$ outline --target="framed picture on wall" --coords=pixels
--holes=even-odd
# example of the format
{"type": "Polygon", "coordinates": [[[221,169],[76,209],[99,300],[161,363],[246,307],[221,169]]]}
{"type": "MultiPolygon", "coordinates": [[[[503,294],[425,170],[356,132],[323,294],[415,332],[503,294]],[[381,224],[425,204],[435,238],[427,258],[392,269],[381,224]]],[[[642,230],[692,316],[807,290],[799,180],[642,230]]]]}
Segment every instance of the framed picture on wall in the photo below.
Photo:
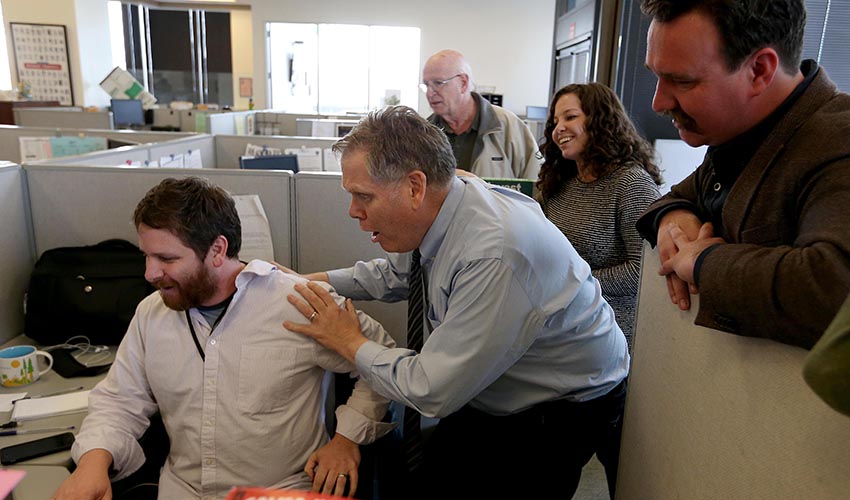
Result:
{"type": "Polygon", "coordinates": [[[31,99],[39,101],[57,101],[64,105],[74,105],[70,71],[66,27],[62,25],[20,23],[12,22],[10,25],[19,85],[19,90],[24,90],[31,99]]]}
{"type": "Polygon", "coordinates": [[[240,97],[253,97],[252,82],[252,78],[244,77],[240,77],[239,80],[240,97]]]}

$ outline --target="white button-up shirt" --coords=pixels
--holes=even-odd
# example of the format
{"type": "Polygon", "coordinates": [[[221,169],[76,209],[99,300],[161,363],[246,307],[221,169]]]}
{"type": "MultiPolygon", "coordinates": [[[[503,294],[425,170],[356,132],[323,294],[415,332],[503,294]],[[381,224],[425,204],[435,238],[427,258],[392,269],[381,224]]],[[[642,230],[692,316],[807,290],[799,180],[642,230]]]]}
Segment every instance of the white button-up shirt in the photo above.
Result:
{"type": "MultiPolygon", "coordinates": [[[[283,273],[267,262],[253,260],[236,278],[237,293],[214,330],[196,309],[190,310],[191,321],[205,355],[205,362],[198,353],[184,312],[167,309],[157,292],[140,303],[107,377],[91,392],[88,413],[71,452],[75,461],[88,450],[102,448],[111,452],[118,479],[138,469],[145,459],[137,441],[148,425],[148,417],[159,409],[172,444],[160,480],[159,498],[223,498],[234,484],[309,489],[310,481],[302,470],[310,454],[328,441],[323,421],[322,381],[326,371],[349,372],[355,368],[340,356],[306,337],[283,329],[283,321],[307,321],[286,299],[300,278],[283,273]]],[[[337,432],[356,442],[366,444],[389,431],[392,425],[380,423],[389,402],[373,392],[360,380],[347,404],[337,408],[337,432]]],[[[365,336],[390,346],[393,341],[376,321],[358,312],[365,336]]]]}

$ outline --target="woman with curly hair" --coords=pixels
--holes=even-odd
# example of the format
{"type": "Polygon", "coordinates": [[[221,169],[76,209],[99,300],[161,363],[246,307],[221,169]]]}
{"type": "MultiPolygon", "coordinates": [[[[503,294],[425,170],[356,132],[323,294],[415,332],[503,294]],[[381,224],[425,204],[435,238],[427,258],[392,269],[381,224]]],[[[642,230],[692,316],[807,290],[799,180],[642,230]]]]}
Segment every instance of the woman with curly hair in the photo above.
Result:
{"type": "Polygon", "coordinates": [[[602,294],[612,307],[631,348],[640,270],[642,241],[635,227],[636,220],[649,205],[660,196],[659,189],[662,179],[658,168],[653,162],[651,146],[636,130],[615,93],[600,83],[569,84],[556,92],[550,105],[543,143],[540,148],[545,158],[537,184],[539,198],[546,216],[564,233],[580,255],[589,263],[593,274],[601,284],[602,294]]]}

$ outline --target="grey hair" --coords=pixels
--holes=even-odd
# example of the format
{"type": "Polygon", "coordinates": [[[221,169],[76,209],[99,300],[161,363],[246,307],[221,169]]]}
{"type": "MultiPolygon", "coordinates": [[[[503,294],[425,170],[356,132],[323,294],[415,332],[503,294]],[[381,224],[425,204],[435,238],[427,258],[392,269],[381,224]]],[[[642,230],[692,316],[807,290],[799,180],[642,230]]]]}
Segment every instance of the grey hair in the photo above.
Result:
{"type": "Polygon", "coordinates": [[[371,112],[356,125],[352,131],[333,145],[333,152],[344,154],[348,151],[361,151],[366,153],[366,167],[372,179],[383,184],[398,182],[411,172],[419,170],[425,174],[427,181],[437,187],[447,187],[455,175],[456,161],[449,141],[441,130],[423,118],[414,110],[405,106],[390,106],[371,112]]]}

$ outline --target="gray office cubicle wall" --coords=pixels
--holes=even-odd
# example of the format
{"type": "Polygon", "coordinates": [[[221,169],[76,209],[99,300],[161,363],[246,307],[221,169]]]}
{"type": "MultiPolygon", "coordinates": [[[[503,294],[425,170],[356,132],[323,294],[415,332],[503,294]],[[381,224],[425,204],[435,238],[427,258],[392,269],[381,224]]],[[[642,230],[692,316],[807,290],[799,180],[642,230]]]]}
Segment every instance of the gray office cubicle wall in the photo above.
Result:
{"type": "Polygon", "coordinates": [[[232,135],[215,135],[215,155],[218,168],[239,168],[239,157],[244,155],[247,144],[281,149],[306,147],[328,149],[335,143],[337,139],[329,138],[297,137],[277,136],[254,136],[232,135]]]}
{"type": "Polygon", "coordinates": [[[82,165],[115,166],[125,165],[129,161],[148,161],[160,162],[163,157],[186,153],[191,150],[200,150],[203,168],[239,169],[239,158],[244,155],[248,144],[284,150],[290,148],[320,148],[324,150],[330,148],[336,140],[331,138],[288,137],[278,136],[217,135],[197,134],[184,135],[177,138],[166,136],[169,140],[145,145],[94,152],[83,155],[45,160],[33,163],[60,165],[82,165]]]}
{"type": "MultiPolygon", "coordinates": [[[[242,136],[247,126],[246,121],[246,117],[255,114],[255,111],[237,111],[209,110],[205,111],[193,110],[182,110],[178,111],[170,110],[163,110],[160,114],[165,112],[178,113],[177,123],[182,131],[186,131],[213,134],[239,134],[241,129],[242,136]],[[237,126],[237,120],[240,124],[237,126]]],[[[167,115],[163,115],[162,119],[170,119],[173,123],[173,119],[167,115]]],[[[156,125],[157,115],[155,110],[154,119],[156,125]]]]}
{"type": "Polygon", "coordinates": [[[693,325],[700,296],[696,295],[691,311],[681,312],[670,302],[664,278],[657,275],[658,253],[645,245],[640,289],[634,352],[627,399],[617,487],[617,500],[732,499],[817,500],[846,499],[850,488],[850,419],[827,406],[806,385],[801,374],[806,350],[765,339],[742,337],[693,325]]]}
{"type": "Polygon", "coordinates": [[[311,118],[300,118],[296,120],[296,135],[302,136],[325,137],[342,137],[354,126],[359,122],[359,118],[319,118],[313,117],[311,118]]]}
{"type": "Polygon", "coordinates": [[[158,132],[123,130],[104,130],[73,128],[23,127],[9,125],[0,125],[0,159],[17,163],[21,162],[19,137],[42,137],[75,136],[104,137],[110,139],[135,143],[155,143],[196,135],[192,133],[174,132],[158,132]]]}
{"type": "Polygon", "coordinates": [[[199,134],[198,135],[190,136],[154,144],[150,146],[150,160],[155,161],[161,160],[161,158],[176,154],[185,154],[193,150],[200,150],[203,168],[213,168],[217,166],[217,160],[215,150],[215,138],[209,135],[199,134]]]}
{"type": "Polygon", "coordinates": [[[148,166],[147,161],[156,166],[164,164],[162,159],[186,154],[190,151],[200,151],[200,156],[203,168],[214,168],[216,161],[214,155],[214,137],[203,134],[192,134],[187,136],[172,138],[161,142],[116,148],[107,150],[97,151],[75,156],[69,156],[26,163],[54,165],[118,166],[148,166]]]}
{"type": "MultiPolygon", "coordinates": [[[[361,230],[357,221],[349,217],[348,212],[350,197],[341,187],[341,174],[332,172],[300,172],[295,175],[296,217],[295,241],[299,272],[308,273],[352,266],[357,260],[368,260],[386,255],[379,245],[370,241],[370,234],[361,230]]],[[[374,301],[357,301],[356,306],[379,321],[400,345],[406,345],[406,329],[407,315],[406,302],[391,304],[374,301]]]]}
{"type": "Polygon", "coordinates": [[[222,134],[225,135],[245,135],[247,131],[247,118],[250,117],[254,120],[255,111],[235,111],[231,112],[225,112],[207,115],[207,124],[206,133],[214,135],[222,134]]]}
{"type": "Polygon", "coordinates": [[[192,132],[205,133],[209,132],[210,116],[216,114],[224,112],[220,110],[202,110],[190,109],[188,110],[179,110],[180,117],[179,120],[180,126],[180,130],[184,132],[192,132]]]}
{"type": "Polygon", "coordinates": [[[58,157],[45,160],[26,161],[24,164],[74,165],[103,166],[125,166],[133,164],[132,162],[137,162],[142,164],[150,159],[149,149],[149,145],[139,145],[135,146],[124,146],[117,148],[95,151],[80,155],[58,157]]]}
{"type": "Polygon", "coordinates": [[[198,170],[128,167],[66,166],[33,164],[24,166],[32,214],[35,251],[38,256],[47,249],[63,246],[91,245],[110,238],[122,238],[137,243],[137,235],[131,219],[136,205],[146,192],[163,178],[199,175],[226,189],[231,193],[241,195],[258,194],[269,222],[276,261],[290,267],[295,265],[292,245],[293,187],[292,173],[284,171],[241,171],[208,169],[198,170]]]}
{"type": "Polygon", "coordinates": [[[4,343],[23,332],[23,301],[34,262],[34,253],[23,169],[18,165],[0,161],[0,226],[4,235],[0,239],[0,274],[3,278],[2,291],[0,295],[0,343],[4,343]]]}
{"type": "Polygon", "coordinates": [[[327,118],[327,115],[307,114],[300,114],[276,112],[273,110],[257,110],[255,117],[255,129],[257,134],[264,135],[305,136],[313,135],[309,133],[303,134],[299,133],[297,123],[297,119],[320,118],[327,118]]]}
{"type": "Polygon", "coordinates": [[[93,112],[85,111],[78,107],[67,108],[63,107],[55,107],[51,108],[14,108],[14,123],[19,126],[34,127],[53,127],[109,130],[114,128],[112,113],[108,111],[97,111],[93,112]]]}

